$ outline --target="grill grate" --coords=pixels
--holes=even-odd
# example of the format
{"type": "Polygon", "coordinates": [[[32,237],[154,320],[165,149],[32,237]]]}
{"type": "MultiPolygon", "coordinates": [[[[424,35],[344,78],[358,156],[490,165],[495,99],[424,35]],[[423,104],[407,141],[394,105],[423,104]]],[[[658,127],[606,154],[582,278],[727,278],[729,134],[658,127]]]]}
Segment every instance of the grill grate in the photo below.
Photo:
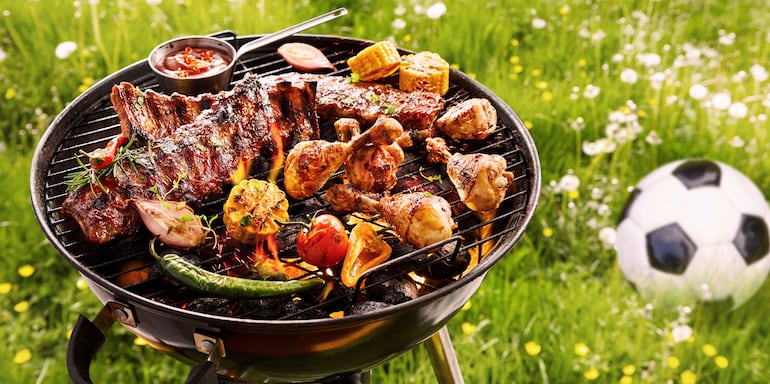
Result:
{"type": "MultiPolygon", "coordinates": [[[[210,302],[205,312],[245,318],[298,318],[319,310],[330,311],[343,309],[367,294],[373,287],[441,263],[447,263],[465,254],[486,255],[491,252],[506,253],[523,231],[524,222],[534,209],[532,205],[539,186],[534,148],[520,133],[521,123],[510,119],[512,113],[499,113],[498,128],[490,138],[478,143],[458,143],[454,149],[462,153],[482,152],[502,155],[515,176],[513,186],[494,217],[482,218],[465,208],[439,165],[428,164],[420,146],[406,151],[406,158],[399,171],[399,182],[392,193],[408,190],[426,190],[446,198],[452,207],[458,227],[455,237],[444,243],[457,245],[449,252],[439,252],[437,247],[416,251],[393,240],[394,254],[391,260],[367,274],[366,283],[350,290],[342,290],[322,303],[309,305],[295,312],[274,314],[275,308],[286,305],[289,299],[263,300],[259,302],[220,300],[210,302]],[[441,181],[430,181],[422,175],[444,174],[441,181]]],[[[86,241],[76,223],[62,214],[59,209],[66,195],[65,176],[80,167],[74,157],[80,150],[89,151],[101,147],[121,129],[109,98],[110,87],[119,81],[129,81],[140,88],[157,90],[157,84],[148,66],[138,63],[124,72],[124,78],[111,78],[96,85],[73,103],[80,109],[71,112],[52,125],[61,137],[50,139],[58,147],[42,149],[52,151],[41,187],[47,224],[60,244],[55,244],[81,271],[88,271],[135,295],[181,308],[198,299],[198,295],[165,279],[147,250],[149,235],[143,232],[135,237],[117,240],[105,245],[96,245],[86,241]],[[135,274],[146,274],[140,282],[131,282],[135,274]]],[[[239,82],[247,72],[271,75],[293,71],[275,52],[275,47],[269,46],[244,57],[236,68],[233,82],[239,82]]],[[[244,246],[234,245],[226,248],[220,257],[211,247],[202,247],[192,259],[219,273],[236,273],[245,267],[241,260],[254,251],[244,246]]],[[[349,75],[345,60],[356,53],[365,42],[298,35],[290,39],[306,42],[319,47],[339,69],[334,75],[349,75]]],[[[467,85],[470,80],[453,70],[450,89],[446,97],[447,107],[471,97],[492,97],[491,93],[467,85]]],[[[304,201],[291,201],[290,212],[293,219],[311,216],[316,212],[328,210],[320,191],[304,201]]],[[[281,256],[290,259],[296,254],[294,243],[297,229],[285,228],[277,236],[281,256]]],[[[429,292],[452,283],[451,279],[429,279],[418,283],[421,292],[429,292]]],[[[200,210],[206,214],[219,213],[227,194],[210,199],[200,210]]],[[[321,124],[322,138],[334,140],[330,121],[321,124]]],[[[251,40],[227,34],[223,37],[235,45],[251,40]]],[[[265,179],[266,173],[253,175],[265,179]]]]}

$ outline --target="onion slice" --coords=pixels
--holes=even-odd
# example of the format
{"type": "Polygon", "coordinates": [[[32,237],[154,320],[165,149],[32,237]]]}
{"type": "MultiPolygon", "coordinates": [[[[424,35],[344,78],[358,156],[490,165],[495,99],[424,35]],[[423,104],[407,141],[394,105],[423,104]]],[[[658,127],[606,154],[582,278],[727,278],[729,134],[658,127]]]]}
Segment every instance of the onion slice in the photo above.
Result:
{"type": "Polygon", "coordinates": [[[141,199],[137,199],[132,202],[145,226],[152,235],[157,236],[160,241],[170,246],[185,249],[193,248],[202,245],[206,237],[206,229],[199,218],[185,202],[179,202],[141,199]]]}
{"type": "Polygon", "coordinates": [[[308,72],[313,72],[325,69],[336,71],[336,68],[319,49],[306,43],[293,42],[281,45],[277,50],[280,56],[289,64],[297,70],[308,72]]]}

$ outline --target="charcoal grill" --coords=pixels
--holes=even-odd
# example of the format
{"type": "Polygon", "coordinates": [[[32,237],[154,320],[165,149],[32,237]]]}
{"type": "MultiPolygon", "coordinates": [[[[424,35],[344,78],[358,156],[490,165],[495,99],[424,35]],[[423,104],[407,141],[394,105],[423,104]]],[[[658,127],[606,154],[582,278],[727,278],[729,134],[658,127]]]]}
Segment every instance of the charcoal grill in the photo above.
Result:
{"type": "MultiPolygon", "coordinates": [[[[480,152],[500,154],[506,158],[509,170],[515,174],[514,184],[494,217],[483,218],[464,208],[444,177],[442,181],[424,176],[442,173],[440,166],[427,164],[420,148],[408,150],[395,192],[408,189],[427,190],[444,196],[452,206],[458,227],[456,236],[439,245],[452,245],[448,253],[436,246],[416,250],[397,246],[395,256],[372,272],[366,283],[296,312],[269,317],[265,313],[272,305],[249,306],[237,301],[227,301],[205,312],[195,311],[185,306],[200,296],[171,283],[159,273],[147,249],[149,234],[140,234],[101,245],[89,244],[75,222],[62,214],[60,208],[66,194],[65,176],[79,168],[75,154],[104,146],[107,141],[121,130],[109,98],[111,86],[125,80],[144,90],[159,88],[147,62],[143,60],[116,72],[79,96],[57,116],[38,144],[31,170],[31,197],[35,213],[50,242],[82,276],[105,307],[92,321],[80,315],[68,346],[67,361],[72,381],[90,383],[89,367],[110,326],[117,321],[157,349],[192,366],[187,382],[348,382],[357,380],[367,382],[371,369],[423,343],[428,348],[439,382],[462,382],[445,325],[476,292],[490,268],[510,251],[523,234],[534,213],[540,189],[540,167],[535,145],[517,114],[490,90],[458,70],[451,69],[447,106],[471,97],[487,97],[498,111],[498,128],[490,138],[479,143],[456,147],[462,153],[480,152]],[[340,318],[308,318],[308,313],[333,310],[324,307],[354,302],[375,287],[400,276],[425,275],[424,269],[453,263],[461,251],[481,257],[459,276],[421,279],[418,285],[423,293],[419,297],[379,309],[340,318]],[[148,279],[135,283],[125,283],[126,275],[147,270],[148,279]]],[[[300,41],[319,47],[338,68],[334,75],[350,75],[345,61],[372,41],[334,36],[300,34],[283,41],[300,41]]],[[[248,73],[277,74],[293,71],[276,53],[277,43],[245,56],[237,66],[232,80],[235,84],[248,73]]],[[[326,209],[322,200],[317,195],[303,201],[291,202],[295,218],[326,209]]],[[[221,262],[222,257],[197,254],[200,263],[222,274],[240,266],[221,262]]],[[[260,36],[237,36],[229,31],[217,35],[237,47],[260,36]]],[[[282,254],[293,253],[291,230],[278,236],[282,254]]],[[[216,213],[224,202],[224,196],[209,200],[202,210],[216,213]]],[[[322,125],[323,133],[331,129],[322,125]]]]}

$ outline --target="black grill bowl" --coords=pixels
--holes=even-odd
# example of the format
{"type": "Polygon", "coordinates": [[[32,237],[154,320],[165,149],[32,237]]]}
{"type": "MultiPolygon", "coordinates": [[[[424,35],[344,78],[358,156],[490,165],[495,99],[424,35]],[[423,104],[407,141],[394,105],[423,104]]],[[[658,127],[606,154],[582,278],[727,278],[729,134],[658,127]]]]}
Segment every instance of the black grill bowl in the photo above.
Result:
{"type": "MultiPolygon", "coordinates": [[[[199,364],[209,356],[195,347],[201,336],[221,340],[227,355],[216,359],[217,372],[221,377],[252,382],[309,382],[350,372],[367,371],[397,356],[429,338],[448,322],[473,295],[492,266],[508,254],[523,234],[534,213],[540,189],[540,172],[538,156],[532,139],[516,113],[490,90],[458,70],[451,70],[449,98],[483,97],[489,99],[498,112],[498,130],[493,141],[477,150],[503,153],[515,175],[514,186],[494,218],[487,222],[475,224],[469,212],[467,218],[457,218],[460,234],[469,234],[484,226],[494,229],[469,247],[485,247],[485,255],[477,265],[461,277],[413,300],[367,313],[339,318],[262,320],[189,311],[172,304],[165,304],[142,292],[116,284],[111,273],[113,264],[148,258],[136,255],[146,251],[147,236],[118,240],[100,247],[86,242],[76,223],[62,214],[60,208],[65,196],[64,177],[78,167],[74,156],[80,149],[89,150],[100,147],[121,129],[109,99],[111,87],[122,81],[130,82],[142,89],[157,89],[157,84],[146,61],[140,61],[109,76],[78,97],[57,116],[39,142],[33,161],[31,175],[31,197],[35,213],[50,242],[84,278],[93,292],[105,306],[110,320],[120,322],[155,348],[189,364],[199,364]]],[[[110,327],[80,319],[71,340],[68,355],[72,370],[81,370],[87,379],[89,361],[104,338],[98,335],[110,327]]],[[[320,35],[296,35],[286,40],[304,42],[320,48],[338,68],[336,75],[349,75],[345,60],[372,42],[363,40],[320,35]]],[[[246,73],[275,74],[293,70],[276,54],[277,43],[243,57],[232,80],[237,83],[246,73]]],[[[223,37],[236,46],[260,36],[237,37],[226,32],[223,37]]]]}

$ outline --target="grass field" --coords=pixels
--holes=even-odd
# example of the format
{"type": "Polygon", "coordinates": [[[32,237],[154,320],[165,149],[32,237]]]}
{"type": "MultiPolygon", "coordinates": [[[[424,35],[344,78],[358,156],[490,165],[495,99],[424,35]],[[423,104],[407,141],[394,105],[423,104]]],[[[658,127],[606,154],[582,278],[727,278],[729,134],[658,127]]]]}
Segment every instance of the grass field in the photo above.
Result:
{"type": "MultiPolygon", "coordinates": [[[[29,166],[36,141],[66,104],[100,78],[144,58],[157,43],[181,34],[205,34],[229,28],[241,34],[270,32],[343,5],[351,14],[310,31],[379,40],[391,39],[406,49],[435,51],[502,97],[523,118],[535,141],[542,162],[543,191],[535,218],[519,245],[492,270],[472,301],[449,324],[466,383],[765,383],[770,369],[770,285],[766,284],[751,300],[732,312],[717,303],[665,309],[645,302],[623,278],[613,246],[613,230],[630,188],[648,172],[674,159],[704,157],[728,163],[751,178],[767,197],[770,192],[770,166],[767,118],[770,108],[770,32],[770,5],[765,1],[684,1],[646,0],[615,2],[565,0],[536,2],[513,0],[479,2],[466,0],[309,1],[93,0],[17,0],[0,6],[0,217],[0,339],[7,341],[0,353],[2,383],[64,383],[68,381],[65,363],[67,337],[78,314],[93,318],[101,306],[69,264],[47,243],[29,204],[29,166]]],[[[115,326],[97,357],[91,375],[97,383],[177,383],[184,379],[189,368],[148,347],[123,328],[115,326]]],[[[435,383],[427,353],[416,349],[373,371],[374,383],[435,383]]]]}

